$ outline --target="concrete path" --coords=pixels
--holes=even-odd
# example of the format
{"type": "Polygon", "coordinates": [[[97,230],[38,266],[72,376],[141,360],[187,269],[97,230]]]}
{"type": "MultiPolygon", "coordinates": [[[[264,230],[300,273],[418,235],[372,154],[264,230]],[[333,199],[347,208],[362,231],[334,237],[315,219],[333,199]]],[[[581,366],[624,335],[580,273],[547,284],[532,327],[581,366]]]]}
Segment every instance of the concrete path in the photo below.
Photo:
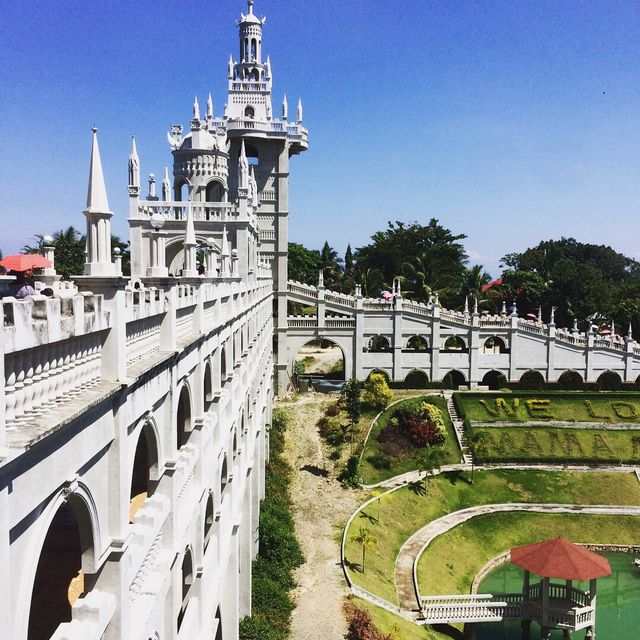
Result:
{"type": "Polygon", "coordinates": [[[630,506],[592,505],[587,506],[563,504],[525,503],[506,503],[472,507],[448,514],[431,522],[412,535],[402,546],[396,559],[394,577],[400,608],[409,611],[416,611],[419,606],[419,594],[416,569],[420,556],[433,539],[460,524],[477,516],[499,512],[522,511],[545,513],[564,513],[602,515],[627,515],[640,516],[640,507],[630,506]]]}

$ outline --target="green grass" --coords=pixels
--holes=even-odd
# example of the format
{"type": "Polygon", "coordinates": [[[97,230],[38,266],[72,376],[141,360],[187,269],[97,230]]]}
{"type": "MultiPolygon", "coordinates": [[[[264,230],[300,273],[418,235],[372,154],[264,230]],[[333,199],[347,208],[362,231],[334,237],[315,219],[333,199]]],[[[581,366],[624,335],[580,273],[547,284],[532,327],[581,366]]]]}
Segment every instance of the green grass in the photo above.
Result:
{"type": "Polygon", "coordinates": [[[474,484],[470,486],[468,472],[456,472],[443,474],[430,480],[428,496],[422,495],[409,485],[382,497],[380,504],[376,501],[354,518],[347,533],[345,560],[351,564],[350,576],[355,583],[390,602],[397,604],[394,582],[394,563],[399,550],[406,539],[421,527],[438,517],[473,505],[513,502],[532,502],[578,504],[640,504],[640,484],[632,473],[556,472],[514,469],[476,472],[474,484]],[[351,536],[365,525],[377,540],[377,548],[368,552],[364,574],[358,569],[361,559],[361,550],[357,543],[350,541],[351,536]]]}
{"type": "Polygon", "coordinates": [[[372,428],[362,456],[361,471],[362,481],[366,484],[374,484],[395,476],[415,469],[416,465],[412,456],[408,456],[404,459],[391,462],[391,466],[387,469],[376,468],[370,461],[372,457],[383,453],[378,437],[381,431],[387,424],[389,420],[397,410],[402,408],[405,403],[418,404],[425,402],[431,403],[439,408],[443,414],[447,435],[443,446],[444,456],[442,464],[454,464],[460,462],[460,452],[444,398],[434,395],[422,395],[391,406],[384,411],[372,428]]]}
{"type": "Polygon", "coordinates": [[[491,422],[556,421],[566,421],[608,423],[640,423],[640,392],[554,392],[532,391],[530,392],[509,392],[488,394],[478,393],[459,393],[454,395],[458,407],[467,419],[472,422],[491,422]],[[534,400],[543,400],[544,404],[533,405],[526,402],[534,400]],[[514,406],[514,399],[519,406],[514,406]]]}
{"type": "Polygon", "coordinates": [[[640,540],[640,517],[628,516],[609,516],[578,514],[552,514],[513,512],[506,512],[479,516],[459,525],[435,539],[424,552],[418,564],[418,577],[421,594],[428,595],[463,594],[469,593],[474,577],[488,561],[513,547],[562,535],[573,541],[587,543],[618,544],[638,544],[640,540]]]}
{"type": "Polygon", "coordinates": [[[475,426],[472,430],[472,442],[475,458],[478,463],[512,460],[525,461],[529,460],[568,461],[584,462],[589,461],[618,463],[623,462],[639,463],[640,457],[640,430],[615,430],[560,428],[542,426],[512,427],[486,427],[475,426]]]}
{"type": "Polygon", "coordinates": [[[412,623],[405,619],[362,599],[353,597],[352,600],[369,612],[377,629],[384,634],[389,635],[396,640],[450,640],[450,636],[439,632],[428,626],[420,626],[412,623]]]}

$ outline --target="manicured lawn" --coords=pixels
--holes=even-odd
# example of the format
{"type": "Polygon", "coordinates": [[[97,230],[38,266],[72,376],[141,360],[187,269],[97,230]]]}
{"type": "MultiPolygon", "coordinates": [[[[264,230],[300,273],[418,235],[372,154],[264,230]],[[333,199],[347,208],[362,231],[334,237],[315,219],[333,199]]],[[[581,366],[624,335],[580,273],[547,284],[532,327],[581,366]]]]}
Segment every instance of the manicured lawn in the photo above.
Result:
{"type": "Polygon", "coordinates": [[[371,460],[384,454],[381,444],[378,439],[381,431],[388,423],[393,414],[407,403],[420,405],[424,401],[436,406],[440,409],[444,419],[447,435],[442,447],[444,452],[444,458],[441,464],[454,464],[460,462],[461,455],[450,418],[447,409],[445,399],[440,396],[430,395],[422,395],[391,406],[382,413],[372,429],[368,439],[362,456],[361,471],[362,481],[366,484],[374,484],[403,473],[414,470],[416,466],[413,456],[408,455],[400,459],[391,460],[389,468],[376,468],[371,460]]]}
{"type": "Polygon", "coordinates": [[[359,598],[353,598],[353,601],[367,610],[371,615],[374,623],[378,630],[387,635],[392,635],[393,638],[399,640],[450,640],[450,636],[439,632],[428,626],[420,626],[412,623],[407,620],[388,611],[359,598]]]}
{"type": "Polygon", "coordinates": [[[510,422],[535,421],[540,422],[565,421],[611,423],[640,423],[640,393],[630,392],[533,392],[512,392],[485,394],[481,393],[459,393],[454,395],[458,407],[467,419],[472,422],[510,422]]]}
{"type": "Polygon", "coordinates": [[[476,574],[488,561],[512,547],[555,537],[562,536],[577,542],[611,544],[640,544],[640,517],[628,516],[609,516],[578,514],[553,514],[510,512],[479,516],[459,525],[435,539],[424,552],[418,564],[418,578],[422,595],[468,594],[476,574]]]}
{"type": "Polygon", "coordinates": [[[578,462],[592,461],[617,463],[622,462],[638,463],[640,459],[640,430],[611,430],[562,428],[530,426],[524,427],[508,427],[504,426],[486,427],[475,426],[472,430],[473,436],[471,440],[476,462],[507,461],[574,460],[578,462]]]}
{"type": "Polygon", "coordinates": [[[427,497],[408,485],[383,497],[356,515],[347,534],[345,557],[347,563],[351,563],[350,576],[355,583],[390,602],[397,604],[394,582],[394,563],[400,547],[409,536],[433,519],[463,508],[483,504],[513,502],[535,502],[577,504],[640,504],[640,484],[632,473],[556,472],[514,469],[475,472],[474,485],[469,484],[468,472],[447,473],[431,479],[427,497]],[[367,551],[365,573],[360,571],[361,549],[357,543],[351,541],[351,536],[357,534],[359,527],[367,527],[371,535],[377,538],[377,548],[367,551]]]}

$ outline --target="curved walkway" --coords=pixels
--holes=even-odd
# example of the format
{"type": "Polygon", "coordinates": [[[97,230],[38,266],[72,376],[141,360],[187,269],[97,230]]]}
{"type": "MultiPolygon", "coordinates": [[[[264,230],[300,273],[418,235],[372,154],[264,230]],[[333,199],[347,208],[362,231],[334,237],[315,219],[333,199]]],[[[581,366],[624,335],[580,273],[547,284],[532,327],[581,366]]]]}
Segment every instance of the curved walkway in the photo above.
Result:
{"type": "Polygon", "coordinates": [[[504,503],[466,508],[446,515],[431,522],[412,535],[402,546],[396,559],[394,577],[400,608],[410,611],[419,609],[420,597],[417,578],[417,564],[422,553],[435,538],[460,524],[477,516],[499,512],[518,511],[546,513],[568,513],[598,515],[625,515],[640,516],[640,507],[628,506],[594,505],[587,506],[567,504],[524,503],[504,503]]]}

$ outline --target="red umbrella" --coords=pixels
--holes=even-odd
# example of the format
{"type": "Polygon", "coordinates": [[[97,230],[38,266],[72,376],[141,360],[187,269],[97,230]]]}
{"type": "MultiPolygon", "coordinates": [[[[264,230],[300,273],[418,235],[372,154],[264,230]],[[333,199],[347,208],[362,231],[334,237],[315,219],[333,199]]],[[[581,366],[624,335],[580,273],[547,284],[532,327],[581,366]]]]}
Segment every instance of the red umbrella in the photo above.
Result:
{"type": "Polygon", "coordinates": [[[44,268],[53,266],[49,260],[38,254],[20,254],[16,255],[8,256],[0,260],[0,265],[10,271],[23,272],[35,268],[44,268]]]}

